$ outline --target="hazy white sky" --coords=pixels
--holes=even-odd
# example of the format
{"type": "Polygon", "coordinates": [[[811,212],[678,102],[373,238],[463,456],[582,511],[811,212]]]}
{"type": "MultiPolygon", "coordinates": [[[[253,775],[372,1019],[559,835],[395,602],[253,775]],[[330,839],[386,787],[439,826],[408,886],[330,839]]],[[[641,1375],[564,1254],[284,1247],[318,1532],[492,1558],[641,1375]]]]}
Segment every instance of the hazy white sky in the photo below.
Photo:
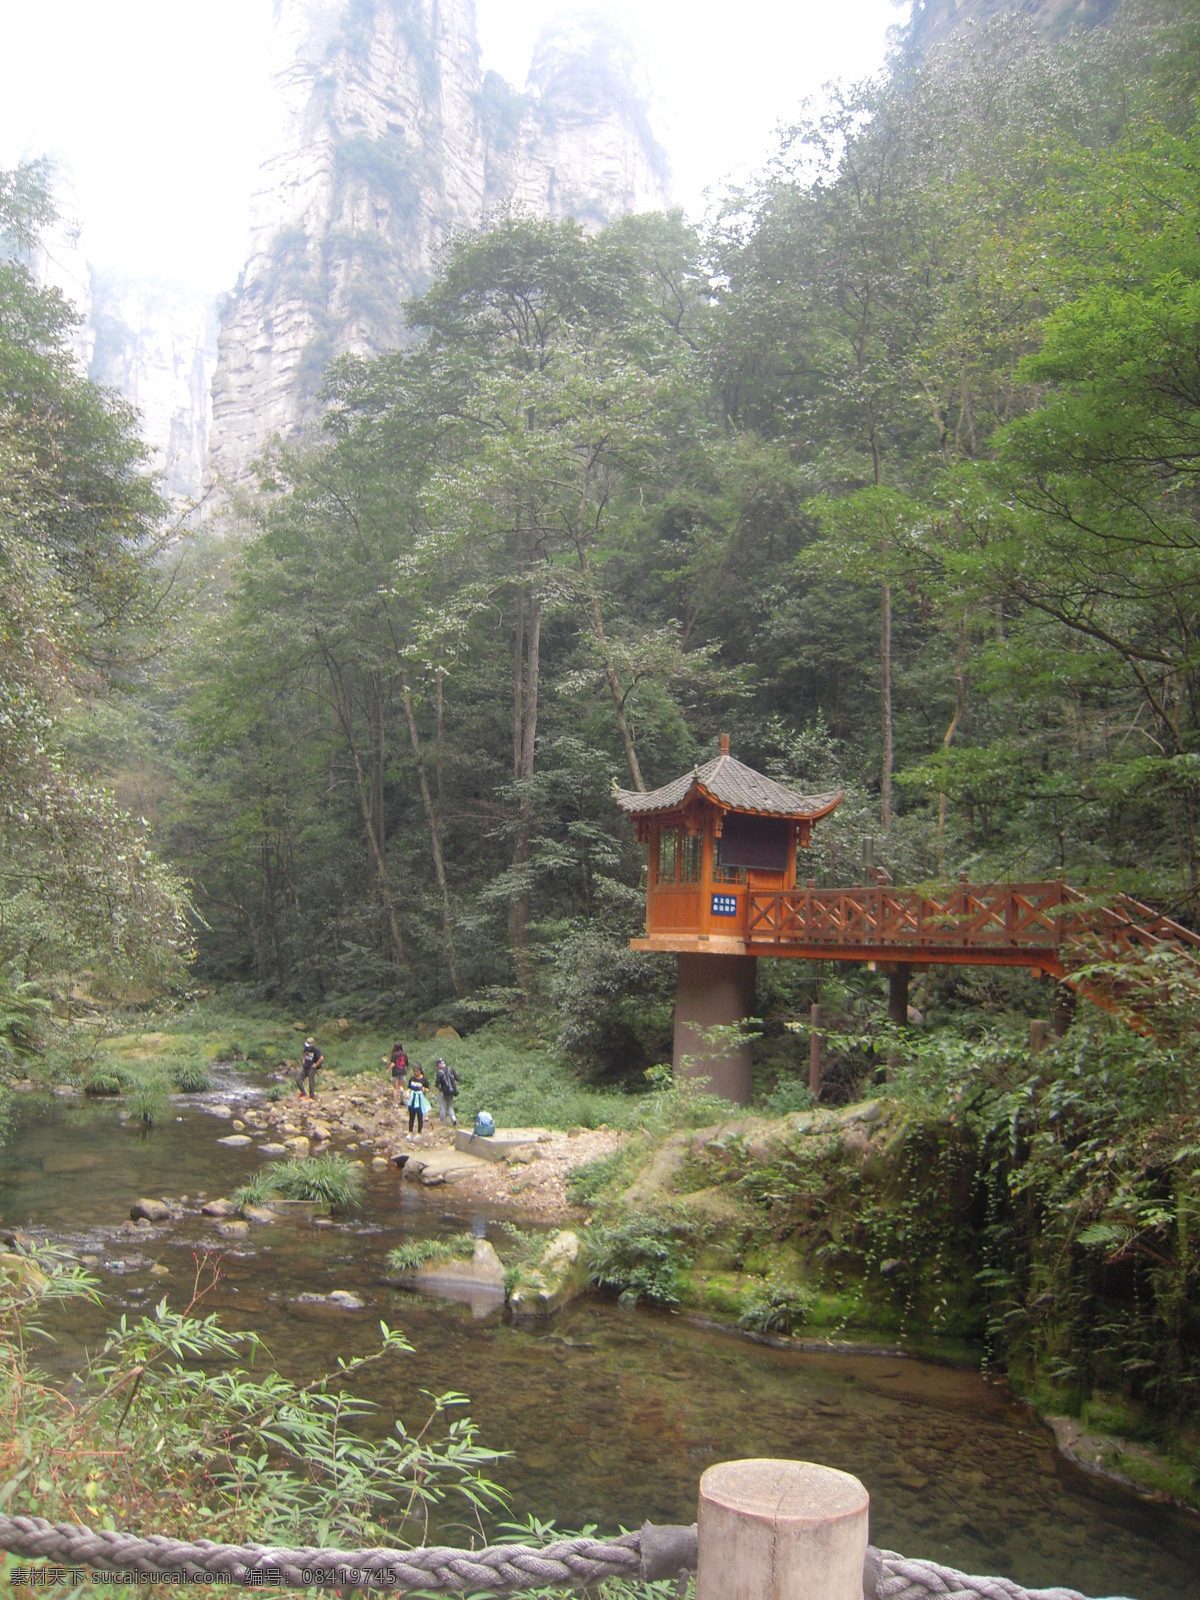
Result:
{"type": "MultiPolygon", "coordinates": [[[[58,155],[72,170],[89,259],[102,268],[176,278],[215,290],[232,286],[245,256],[248,199],[262,152],[262,64],[271,0],[41,0],[36,5],[4,0],[0,4],[0,166],[41,153],[58,155]]],[[[872,72],[882,61],[888,29],[904,19],[908,6],[888,0],[650,0],[592,0],[593,9],[608,10],[642,43],[653,88],[662,108],[677,197],[693,216],[701,213],[704,190],[759,164],[771,150],[773,130],[825,81],[872,72]]],[[[476,0],[484,61],[520,87],[539,32],[563,0],[476,0]]]]}

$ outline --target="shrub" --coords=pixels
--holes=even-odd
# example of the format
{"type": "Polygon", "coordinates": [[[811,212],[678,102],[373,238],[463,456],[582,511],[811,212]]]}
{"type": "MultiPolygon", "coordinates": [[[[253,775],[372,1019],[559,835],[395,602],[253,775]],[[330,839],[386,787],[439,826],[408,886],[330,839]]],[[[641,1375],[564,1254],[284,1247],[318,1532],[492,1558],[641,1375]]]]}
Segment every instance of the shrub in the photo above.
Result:
{"type": "Polygon", "coordinates": [[[591,1284],[617,1291],[621,1306],[632,1307],[644,1298],[660,1305],[673,1306],[679,1304],[678,1277],[681,1260],[673,1229],[659,1217],[632,1218],[613,1226],[598,1226],[589,1232],[584,1245],[584,1263],[591,1284]]]}
{"type": "Polygon", "coordinates": [[[791,1333],[804,1324],[812,1309],[815,1297],[810,1291],[790,1285],[768,1282],[759,1289],[751,1291],[743,1299],[737,1324],[744,1329],[764,1333],[791,1333]]]}

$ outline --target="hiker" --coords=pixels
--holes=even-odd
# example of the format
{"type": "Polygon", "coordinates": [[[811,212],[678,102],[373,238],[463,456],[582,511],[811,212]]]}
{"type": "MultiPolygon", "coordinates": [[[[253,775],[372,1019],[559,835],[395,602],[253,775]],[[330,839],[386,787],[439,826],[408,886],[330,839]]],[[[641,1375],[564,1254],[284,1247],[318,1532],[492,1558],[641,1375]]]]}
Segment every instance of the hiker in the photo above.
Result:
{"type": "Polygon", "coordinates": [[[418,1064],[414,1063],[411,1069],[408,1085],[408,1130],[407,1139],[413,1139],[413,1129],[415,1121],[418,1137],[423,1133],[424,1116],[429,1109],[428,1091],[429,1084],[423,1068],[418,1064]]]}
{"type": "Polygon", "coordinates": [[[324,1057],[314,1037],[310,1036],[305,1040],[298,1087],[301,1097],[315,1098],[315,1074],[324,1063],[324,1057]],[[307,1082],[307,1092],[304,1086],[307,1082]]]}
{"type": "Polygon", "coordinates": [[[453,1102],[459,1091],[459,1085],[455,1069],[447,1065],[444,1058],[438,1057],[436,1063],[435,1083],[439,1097],[439,1121],[444,1126],[448,1119],[452,1126],[458,1125],[453,1102]]]}
{"type": "Polygon", "coordinates": [[[397,1107],[408,1067],[408,1060],[402,1044],[396,1042],[389,1057],[384,1058],[385,1064],[389,1065],[391,1074],[393,1093],[393,1107],[397,1107]]]}

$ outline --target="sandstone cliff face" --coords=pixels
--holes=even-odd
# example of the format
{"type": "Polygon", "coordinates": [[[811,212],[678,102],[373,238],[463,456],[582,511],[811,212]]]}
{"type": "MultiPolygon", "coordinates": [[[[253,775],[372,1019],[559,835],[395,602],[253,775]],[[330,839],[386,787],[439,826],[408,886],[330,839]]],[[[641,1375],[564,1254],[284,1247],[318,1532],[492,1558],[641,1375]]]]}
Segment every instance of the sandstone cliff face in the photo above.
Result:
{"type": "Polygon", "coordinates": [[[188,288],[155,281],[92,274],[90,324],[93,342],[89,374],[95,381],[117,390],[141,412],[143,436],[151,446],[153,466],[160,472],[164,491],[176,504],[197,499],[202,494],[211,409],[210,390],[217,354],[218,307],[216,300],[188,288]]]}
{"type": "Polygon", "coordinates": [[[404,342],[403,303],[427,284],[438,248],[455,228],[475,226],[489,207],[506,201],[550,217],[572,216],[592,227],[629,210],[660,208],[668,202],[666,163],[652,136],[624,46],[590,29],[563,29],[544,41],[523,95],[480,68],[473,0],[278,0],[273,88],[278,136],[254,203],[252,248],[243,276],[222,317],[214,389],[209,469],[225,489],[247,480],[254,459],[271,435],[292,436],[315,411],[317,391],[330,358],[345,352],[373,355],[404,342]]]}

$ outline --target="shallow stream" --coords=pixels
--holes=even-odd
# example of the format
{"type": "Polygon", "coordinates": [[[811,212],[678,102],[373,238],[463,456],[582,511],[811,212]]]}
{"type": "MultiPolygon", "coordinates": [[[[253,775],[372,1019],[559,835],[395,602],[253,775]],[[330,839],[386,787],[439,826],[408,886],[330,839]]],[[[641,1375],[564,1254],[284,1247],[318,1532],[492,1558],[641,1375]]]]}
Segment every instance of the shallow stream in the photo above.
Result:
{"type": "Polygon", "coordinates": [[[302,1218],[254,1228],[246,1240],[224,1240],[197,1214],[137,1238],[123,1232],[135,1198],[225,1195],[264,1158],[216,1143],[230,1128],[205,1107],[260,1095],[257,1080],[227,1072],[209,1095],[176,1098],[172,1119],[146,1137],[120,1121],[116,1105],[22,1099],[0,1165],[0,1216],[5,1224],[94,1258],[106,1298],[102,1309],[74,1302],[55,1317],[56,1345],[42,1354],[43,1363],[65,1374],[123,1311],[138,1312],[165,1295],[176,1308],[186,1305],[202,1251],[222,1254],[224,1277],[203,1307],[264,1336],[282,1369],[300,1379],[377,1346],[379,1318],[405,1331],[416,1351],[401,1368],[368,1369],[358,1387],[393,1417],[424,1418],[421,1391],[463,1390],[484,1444],[514,1452],[495,1474],[511,1491],[514,1510],[570,1529],[694,1521],[699,1474],[711,1463],[749,1455],[816,1460],[855,1473],[870,1490],[873,1543],[972,1572],[1005,1575],[1028,1587],[1069,1586],[1094,1596],[1121,1594],[1140,1600],[1200,1600],[1200,1522],[1092,1479],[1058,1455],[1048,1430],[978,1375],[903,1359],[814,1355],[762,1345],[673,1316],[625,1311],[600,1299],[577,1303],[542,1331],[517,1331],[498,1312],[480,1319],[465,1305],[402,1294],[382,1282],[386,1252],[405,1238],[474,1230],[505,1244],[499,1218],[481,1214],[451,1188],[427,1190],[400,1181],[394,1170],[369,1174],[366,1207],[359,1218],[329,1225],[302,1218]],[[296,1296],[349,1289],[365,1303],[362,1311],[296,1302],[296,1296]]]}

